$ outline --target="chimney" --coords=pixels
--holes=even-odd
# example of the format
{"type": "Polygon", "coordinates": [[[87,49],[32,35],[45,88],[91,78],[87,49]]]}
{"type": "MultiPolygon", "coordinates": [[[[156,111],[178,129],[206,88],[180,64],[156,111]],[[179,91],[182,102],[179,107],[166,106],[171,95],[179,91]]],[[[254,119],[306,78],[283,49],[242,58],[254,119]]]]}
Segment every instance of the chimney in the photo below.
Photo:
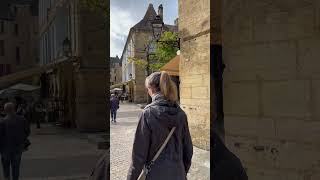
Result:
{"type": "Polygon", "coordinates": [[[163,21],[163,7],[161,3],[158,8],[158,14],[161,18],[163,21]]]}
{"type": "Polygon", "coordinates": [[[174,22],[174,25],[177,26],[178,26],[179,18],[176,18],[174,22]]]}

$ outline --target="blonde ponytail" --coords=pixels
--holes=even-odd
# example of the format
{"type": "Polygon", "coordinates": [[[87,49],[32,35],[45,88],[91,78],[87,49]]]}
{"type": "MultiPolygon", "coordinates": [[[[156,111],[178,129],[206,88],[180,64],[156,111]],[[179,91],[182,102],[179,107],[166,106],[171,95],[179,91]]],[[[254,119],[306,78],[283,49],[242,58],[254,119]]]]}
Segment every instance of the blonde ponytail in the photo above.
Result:
{"type": "Polygon", "coordinates": [[[169,101],[174,102],[178,101],[177,88],[175,84],[171,79],[168,73],[164,71],[161,72],[159,87],[160,85],[160,90],[161,92],[169,101]]]}

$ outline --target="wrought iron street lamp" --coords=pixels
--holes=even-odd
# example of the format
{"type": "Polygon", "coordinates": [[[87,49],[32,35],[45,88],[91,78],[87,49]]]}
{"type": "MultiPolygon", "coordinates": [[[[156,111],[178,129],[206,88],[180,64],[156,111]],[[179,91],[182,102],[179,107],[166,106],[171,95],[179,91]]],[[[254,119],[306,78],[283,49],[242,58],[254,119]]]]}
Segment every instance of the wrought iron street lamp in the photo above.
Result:
{"type": "Polygon", "coordinates": [[[162,19],[158,14],[152,22],[153,34],[154,38],[156,41],[157,42],[163,43],[177,48],[180,49],[180,38],[177,39],[179,40],[173,41],[175,40],[169,41],[163,41],[159,40],[162,34],[164,27],[164,23],[162,19]]]}
{"type": "Polygon", "coordinates": [[[73,65],[77,66],[81,65],[79,63],[79,60],[77,56],[73,56],[72,54],[74,53],[72,53],[71,42],[68,38],[67,36],[62,43],[62,45],[63,55],[69,59],[69,61],[73,62],[73,65]]]}
{"type": "Polygon", "coordinates": [[[160,38],[163,30],[164,24],[162,19],[158,14],[152,22],[153,34],[153,35],[156,40],[160,39],[160,38]]]}

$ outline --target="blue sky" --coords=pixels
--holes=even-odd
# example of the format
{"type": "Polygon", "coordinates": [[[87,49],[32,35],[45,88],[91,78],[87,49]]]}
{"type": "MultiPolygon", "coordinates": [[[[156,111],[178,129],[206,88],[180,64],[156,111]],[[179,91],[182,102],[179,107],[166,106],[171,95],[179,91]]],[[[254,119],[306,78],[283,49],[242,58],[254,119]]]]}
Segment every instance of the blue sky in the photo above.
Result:
{"type": "Polygon", "coordinates": [[[178,0],[111,0],[110,3],[111,6],[110,11],[110,49],[110,56],[115,57],[117,54],[120,58],[122,53],[130,28],[140,21],[143,17],[148,7],[149,3],[152,3],[157,13],[158,6],[161,4],[163,5],[164,17],[164,22],[167,24],[174,24],[174,20],[178,17],[178,0]]]}

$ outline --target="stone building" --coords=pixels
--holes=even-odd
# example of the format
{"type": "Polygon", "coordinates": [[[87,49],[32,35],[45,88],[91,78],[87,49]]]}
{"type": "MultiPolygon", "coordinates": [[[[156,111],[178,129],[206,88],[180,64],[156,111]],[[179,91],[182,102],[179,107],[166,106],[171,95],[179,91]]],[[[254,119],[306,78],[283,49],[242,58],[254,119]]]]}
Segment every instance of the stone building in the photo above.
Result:
{"type": "MultiPolygon", "coordinates": [[[[134,92],[130,95],[135,103],[143,103],[147,101],[147,94],[145,91],[144,82],[147,74],[145,69],[137,65],[130,61],[130,58],[134,58],[147,60],[147,52],[146,48],[151,40],[153,40],[153,31],[151,22],[154,20],[157,14],[152,4],[149,4],[148,8],[145,15],[144,15],[143,19],[130,29],[123,52],[121,57],[122,67],[122,82],[126,83],[131,80],[133,82],[132,91],[130,89],[129,92],[134,92]]],[[[169,25],[165,24],[164,31],[177,31],[177,26],[173,25],[169,25]]],[[[163,18],[163,8],[159,6],[158,13],[163,18]]],[[[155,47],[150,47],[148,52],[152,53],[155,47]]]]}
{"type": "Polygon", "coordinates": [[[122,72],[121,61],[119,57],[117,56],[115,57],[110,57],[110,85],[113,85],[118,84],[122,82],[122,72]]]}
{"type": "Polygon", "coordinates": [[[247,171],[249,178],[253,180],[270,179],[284,180],[291,179],[316,180],[320,178],[320,112],[320,60],[320,36],[320,1],[299,1],[245,0],[223,1],[216,1],[213,13],[215,17],[213,34],[217,35],[213,44],[222,47],[222,59],[226,67],[223,76],[224,121],[225,141],[227,145],[242,161],[247,171]]]}
{"type": "Polygon", "coordinates": [[[59,122],[67,126],[76,127],[81,130],[103,130],[107,129],[106,118],[107,117],[106,110],[107,106],[106,102],[107,82],[107,64],[105,61],[107,57],[107,42],[106,29],[103,25],[105,20],[102,15],[102,12],[93,12],[81,4],[76,0],[54,0],[50,1],[44,0],[39,0],[40,48],[40,62],[43,67],[49,64],[58,64],[54,67],[41,75],[41,80],[44,97],[54,108],[58,112],[59,122]],[[66,53],[66,44],[70,49],[66,53]]]}
{"type": "Polygon", "coordinates": [[[181,106],[188,116],[189,127],[194,145],[205,150],[209,150],[210,144],[210,0],[189,1],[179,0],[179,32],[181,40],[179,76],[180,76],[180,100],[181,106]]]}
{"type": "Polygon", "coordinates": [[[28,69],[38,64],[39,58],[37,45],[38,41],[37,34],[38,36],[38,15],[37,0],[2,0],[0,3],[0,76],[1,76],[28,69]]]}

